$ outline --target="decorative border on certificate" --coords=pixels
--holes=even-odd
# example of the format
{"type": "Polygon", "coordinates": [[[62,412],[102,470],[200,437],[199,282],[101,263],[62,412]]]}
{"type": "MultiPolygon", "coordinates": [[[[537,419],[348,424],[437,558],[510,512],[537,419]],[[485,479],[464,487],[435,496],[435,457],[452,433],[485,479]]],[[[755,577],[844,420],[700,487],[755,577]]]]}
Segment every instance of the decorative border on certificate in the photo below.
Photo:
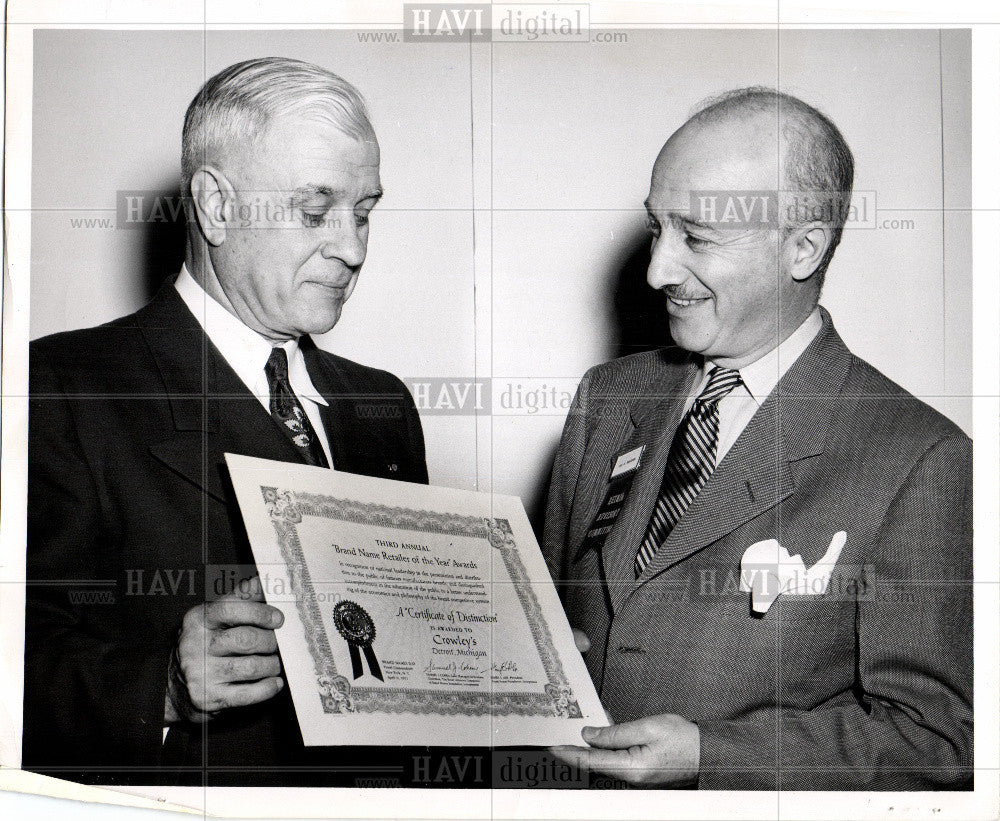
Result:
{"type": "MultiPolygon", "coordinates": [[[[280,551],[288,571],[299,615],[306,628],[306,638],[315,668],[319,693],[325,714],[380,712],[479,716],[484,715],[552,716],[582,719],[582,712],[569,685],[538,602],[522,562],[508,520],[452,514],[373,504],[309,493],[300,493],[261,485],[261,491],[278,538],[280,551]],[[525,614],[547,680],[542,693],[458,690],[444,691],[404,688],[357,687],[337,670],[296,528],[306,515],[376,526],[485,539],[499,552],[525,614]]],[[[364,609],[358,608],[360,623],[356,625],[358,646],[365,649],[364,636],[368,630],[364,609]]]]}

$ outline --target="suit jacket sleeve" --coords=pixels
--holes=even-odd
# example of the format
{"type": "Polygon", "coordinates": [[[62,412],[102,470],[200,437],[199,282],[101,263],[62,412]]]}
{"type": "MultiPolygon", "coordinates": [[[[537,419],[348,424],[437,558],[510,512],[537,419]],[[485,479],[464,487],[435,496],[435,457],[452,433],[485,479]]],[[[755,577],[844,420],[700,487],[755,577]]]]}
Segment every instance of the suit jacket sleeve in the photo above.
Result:
{"type": "Polygon", "coordinates": [[[842,695],[813,710],[786,710],[741,720],[701,721],[701,789],[940,789],[966,786],[972,775],[971,444],[965,436],[956,435],[940,440],[920,458],[891,503],[865,569],[865,587],[856,605],[857,692],[842,695]]]}
{"type": "Polygon", "coordinates": [[[112,575],[113,553],[112,524],[103,520],[99,491],[76,433],[72,409],[55,372],[40,349],[32,349],[29,451],[29,477],[23,764],[91,767],[126,761],[137,766],[157,764],[161,748],[169,648],[153,646],[144,635],[124,634],[113,615],[116,585],[101,584],[100,577],[112,575]]]}

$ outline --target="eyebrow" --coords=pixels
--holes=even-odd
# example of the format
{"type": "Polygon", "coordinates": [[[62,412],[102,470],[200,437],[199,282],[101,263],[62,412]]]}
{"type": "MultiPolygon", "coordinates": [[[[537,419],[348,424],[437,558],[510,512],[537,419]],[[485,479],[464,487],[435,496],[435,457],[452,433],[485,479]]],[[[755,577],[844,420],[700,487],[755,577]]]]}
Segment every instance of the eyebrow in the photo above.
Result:
{"type": "MultiPolygon", "coordinates": [[[[707,231],[716,231],[717,229],[711,224],[692,219],[691,217],[677,212],[668,212],[666,215],[668,219],[676,219],[688,225],[707,231]]],[[[643,204],[649,215],[655,218],[657,218],[647,198],[643,204]]]]}
{"type": "MultiPolygon", "coordinates": [[[[341,189],[335,189],[325,185],[317,184],[308,184],[298,188],[293,191],[293,198],[298,199],[314,195],[318,195],[326,197],[333,197],[346,193],[341,189]]],[[[369,193],[359,199],[359,202],[369,199],[373,199],[377,201],[384,195],[384,190],[380,188],[369,193]]]]}

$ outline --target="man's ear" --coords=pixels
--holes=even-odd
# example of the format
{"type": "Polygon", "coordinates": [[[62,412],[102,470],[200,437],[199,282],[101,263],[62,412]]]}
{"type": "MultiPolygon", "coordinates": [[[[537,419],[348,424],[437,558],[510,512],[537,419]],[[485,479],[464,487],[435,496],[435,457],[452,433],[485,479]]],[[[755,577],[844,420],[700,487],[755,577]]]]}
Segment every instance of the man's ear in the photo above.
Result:
{"type": "Polygon", "coordinates": [[[797,281],[803,282],[809,279],[819,266],[832,240],[833,233],[830,225],[816,220],[796,227],[791,233],[786,244],[791,257],[789,261],[792,278],[797,281]]]}
{"type": "Polygon", "coordinates": [[[235,189],[223,173],[213,166],[206,165],[198,168],[192,175],[190,187],[191,200],[200,230],[209,245],[220,246],[226,239],[227,226],[232,222],[232,210],[235,203],[235,189]]]}

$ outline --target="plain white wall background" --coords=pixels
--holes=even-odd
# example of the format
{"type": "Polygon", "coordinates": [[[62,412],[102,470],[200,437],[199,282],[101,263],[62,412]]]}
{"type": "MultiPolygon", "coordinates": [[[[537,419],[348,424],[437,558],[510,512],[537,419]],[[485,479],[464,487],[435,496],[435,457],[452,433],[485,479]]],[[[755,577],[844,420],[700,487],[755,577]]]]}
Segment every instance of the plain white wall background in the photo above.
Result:
{"type": "Polygon", "coordinates": [[[913,220],[913,227],[848,230],[829,272],[823,299],[850,348],[971,432],[971,261],[969,208],[970,37],[966,31],[816,30],[635,30],[625,43],[473,44],[362,43],[352,31],[203,32],[41,31],[35,37],[31,337],[102,322],[137,309],[182,251],[172,232],[72,227],[71,218],[114,217],[116,190],[173,190],[179,175],[180,130],[186,106],[205,78],[238,59],[275,54],[311,60],[342,74],[365,93],[382,148],[383,201],[373,217],[368,261],[341,323],[319,342],[326,348],[406,377],[492,378],[493,414],[424,415],[432,483],[521,495],[536,513],[570,394],[586,368],[654,337],[644,328],[660,301],[642,285],[643,201],[657,150],[703,97],[754,83],[781,87],[822,109],[838,124],[856,154],[856,190],[876,192],[879,220],[913,220]],[[517,390],[549,408],[508,407],[517,390]]]}

